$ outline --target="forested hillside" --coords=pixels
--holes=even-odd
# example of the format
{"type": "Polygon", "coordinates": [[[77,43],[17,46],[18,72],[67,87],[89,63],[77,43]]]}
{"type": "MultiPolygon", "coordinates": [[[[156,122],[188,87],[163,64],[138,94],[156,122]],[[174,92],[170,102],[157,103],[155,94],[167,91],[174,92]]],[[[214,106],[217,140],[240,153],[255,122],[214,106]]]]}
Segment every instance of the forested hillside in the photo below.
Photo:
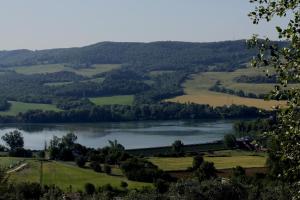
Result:
{"type": "Polygon", "coordinates": [[[4,51],[0,52],[0,66],[5,67],[31,65],[43,64],[66,63],[72,64],[75,66],[87,66],[93,64],[117,64],[127,64],[133,66],[137,66],[144,69],[151,70],[174,69],[184,69],[188,68],[192,70],[196,68],[206,69],[210,66],[214,65],[225,70],[236,68],[249,61],[249,57],[254,53],[248,50],[243,39],[238,41],[234,41],[207,43],[170,42],[135,43],[104,42],[80,48],[55,49],[34,51],[26,50],[4,51]]]}
{"type": "Polygon", "coordinates": [[[155,104],[167,99],[185,94],[183,83],[193,74],[208,72],[230,72],[247,67],[247,63],[256,52],[247,48],[245,40],[205,43],[169,42],[135,43],[105,42],[79,48],[56,49],[32,51],[28,50],[0,51],[0,96],[1,102],[0,115],[10,115],[34,109],[44,107],[48,110],[55,108],[66,111],[82,109],[87,110],[100,105],[96,102],[101,102],[105,105],[114,104],[101,99],[108,96],[118,98],[122,105],[122,97],[132,99],[131,102],[126,101],[126,105],[130,104],[134,105],[155,104]]]}

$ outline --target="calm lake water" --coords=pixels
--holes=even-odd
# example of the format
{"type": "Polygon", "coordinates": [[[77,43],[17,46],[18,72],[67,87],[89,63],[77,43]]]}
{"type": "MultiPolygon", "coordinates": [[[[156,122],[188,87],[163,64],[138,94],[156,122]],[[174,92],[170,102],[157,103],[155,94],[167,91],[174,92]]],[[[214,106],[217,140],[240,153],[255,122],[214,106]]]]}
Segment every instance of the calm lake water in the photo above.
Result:
{"type": "MultiPolygon", "coordinates": [[[[36,149],[43,149],[45,141],[49,142],[49,141],[54,135],[60,137],[71,131],[75,133],[78,137],[78,143],[91,147],[103,147],[107,145],[109,140],[116,140],[128,149],[150,147],[154,147],[170,145],[176,140],[180,140],[185,144],[206,143],[222,139],[224,135],[232,131],[233,121],[212,121],[208,122],[200,121],[148,121],[146,122],[132,122],[110,123],[84,124],[0,124],[0,137],[6,133],[14,130],[18,130],[22,132],[24,137],[25,148],[36,149]]],[[[0,143],[3,144],[1,139],[0,143]]]]}

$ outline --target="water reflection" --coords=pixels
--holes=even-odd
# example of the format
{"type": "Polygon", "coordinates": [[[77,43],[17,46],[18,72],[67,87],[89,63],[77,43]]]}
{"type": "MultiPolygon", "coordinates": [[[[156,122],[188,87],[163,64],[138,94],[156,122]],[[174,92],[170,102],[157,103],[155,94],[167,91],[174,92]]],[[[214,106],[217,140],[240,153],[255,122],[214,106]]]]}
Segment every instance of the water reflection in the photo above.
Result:
{"type": "Polygon", "coordinates": [[[232,131],[232,121],[211,121],[207,122],[201,121],[188,121],[159,121],[137,122],[108,123],[88,124],[4,124],[0,125],[0,137],[6,133],[17,129],[22,132],[25,140],[25,147],[33,149],[42,149],[45,141],[49,141],[54,135],[60,137],[71,131],[75,133],[78,137],[78,142],[84,145],[92,147],[102,147],[107,145],[107,141],[116,139],[127,148],[137,148],[161,146],[170,145],[175,140],[180,139],[186,144],[202,143],[215,141],[223,138],[224,134],[228,133],[232,131]]]}

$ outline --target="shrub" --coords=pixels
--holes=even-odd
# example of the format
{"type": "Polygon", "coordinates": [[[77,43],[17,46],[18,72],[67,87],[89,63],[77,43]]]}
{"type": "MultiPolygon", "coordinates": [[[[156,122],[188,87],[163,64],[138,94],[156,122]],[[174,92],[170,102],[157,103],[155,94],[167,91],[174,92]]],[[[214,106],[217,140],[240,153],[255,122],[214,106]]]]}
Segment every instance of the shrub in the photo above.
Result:
{"type": "Polygon", "coordinates": [[[164,193],[168,191],[169,187],[168,181],[167,183],[165,180],[159,179],[157,180],[156,180],[155,184],[154,184],[156,188],[156,190],[160,193],[164,193]]]}
{"type": "Polygon", "coordinates": [[[85,193],[89,195],[90,195],[94,194],[96,190],[94,185],[90,183],[86,183],[85,186],[85,193]]]}
{"type": "Polygon", "coordinates": [[[90,168],[94,170],[96,172],[102,172],[102,169],[99,163],[94,161],[90,163],[90,168]]]}
{"type": "Polygon", "coordinates": [[[111,174],[112,171],[111,166],[107,165],[106,163],[104,166],[104,172],[107,174],[111,174]]]}
{"type": "Polygon", "coordinates": [[[193,160],[193,168],[194,170],[199,168],[204,161],[203,157],[200,155],[198,155],[194,157],[193,160]]]}
{"type": "Polygon", "coordinates": [[[169,178],[166,173],[165,173],[161,170],[159,170],[157,166],[146,160],[134,158],[132,158],[122,163],[121,167],[122,171],[126,177],[130,180],[148,182],[152,182],[161,177],[165,178],[165,179],[169,178]]]}
{"type": "Polygon", "coordinates": [[[37,183],[21,183],[16,185],[15,186],[15,193],[20,197],[21,197],[20,199],[36,200],[40,199],[41,193],[42,195],[42,190],[39,184],[37,183]]]}
{"type": "Polygon", "coordinates": [[[196,172],[196,176],[197,176],[200,182],[206,180],[212,179],[217,177],[216,170],[214,166],[214,163],[210,162],[208,162],[204,161],[197,170],[196,172]]]}
{"type": "Polygon", "coordinates": [[[122,188],[126,189],[128,187],[128,183],[124,181],[122,181],[120,185],[122,188]]]}
{"type": "Polygon", "coordinates": [[[76,158],[76,160],[75,160],[78,167],[84,168],[83,167],[85,166],[86,162],[86,158],[82,156],[78,156],[80,157],[76,158]]]}

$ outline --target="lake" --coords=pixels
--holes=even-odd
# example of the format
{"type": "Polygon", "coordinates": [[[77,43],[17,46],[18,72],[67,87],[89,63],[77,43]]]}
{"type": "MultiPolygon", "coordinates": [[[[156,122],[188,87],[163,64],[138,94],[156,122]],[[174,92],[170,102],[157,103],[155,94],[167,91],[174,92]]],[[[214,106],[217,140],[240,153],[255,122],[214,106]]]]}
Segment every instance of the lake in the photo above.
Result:
{"type": "MultiPolygon", "coordinates": [[[[132,122],[84,124],[0,124],[0,137],[6,133],[15,130],[19,130],[24,135],[25,148],[34,149],[43,149],[45,141],[49,142],[49,141],[54,135],[60,137],[71,131],[79,137],[77,142],[83,145],[96,148],[105,146],[108,144],[108,140],[117,140],[128,149],[152,147],[164,146],[171,145],[176,140],[180,140],[185,144],[194,144],[211,142],[222,139],[224,135],[233,131],[233,121],[222,120],[218,121],[200,121],[190,120],[188,121],[181,120],[177,121],[158,121],[132,122]]],[[[0,140],[0,144],[4,144],[2,140],[0,140]]]]}

